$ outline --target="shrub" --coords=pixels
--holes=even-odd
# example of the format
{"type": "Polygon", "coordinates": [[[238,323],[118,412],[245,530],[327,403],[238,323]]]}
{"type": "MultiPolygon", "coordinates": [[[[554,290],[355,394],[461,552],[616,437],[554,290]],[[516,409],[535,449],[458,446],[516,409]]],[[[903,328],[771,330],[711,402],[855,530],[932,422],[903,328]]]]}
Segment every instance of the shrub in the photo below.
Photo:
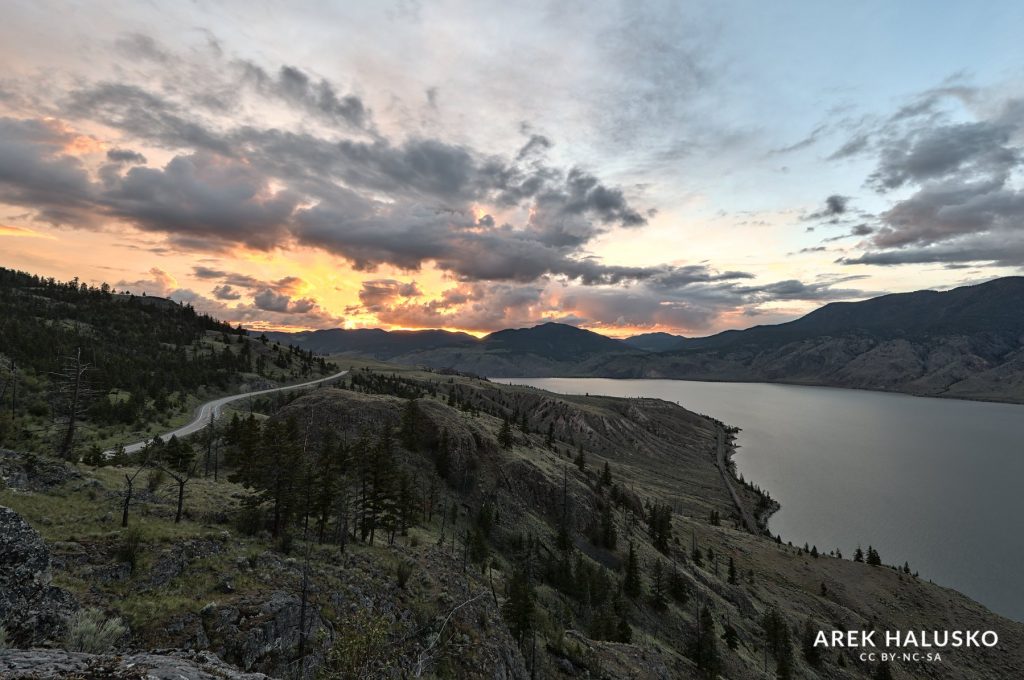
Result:
{"type": "Polygon", "coordinates": [[[121,542],[117,549],[116,555],[118,560],[129,564],[131,572],[134,573],[138,562],[138,558],[142,550],[143,545],[141,530],[135,526],[131,526],[124,534],[121,542]]]}
{"type": "Polygon", "coordinates": [[[398,586],[402,589],[405,589],[406,585],[414,570],[414,563],[408,560],[404,560],[397,563],[396,572],[398,586]]]}
{"type": "Polygon", "coordinates": [[[165,473],[162,469],[156,468],[151,470],[147,473],[146,482],[147,489],[151,492],[154,493],[163,485],[166,477],[165,473]]]}
{"type": "Polygon", "coordinates": [[[126,628],[119,617],[106,618],[100,610],[91,608],[78,610],[71,619],[65,643],[66,648],[70,651],[98,654],[109,651],[126,632],[126,628]]]}

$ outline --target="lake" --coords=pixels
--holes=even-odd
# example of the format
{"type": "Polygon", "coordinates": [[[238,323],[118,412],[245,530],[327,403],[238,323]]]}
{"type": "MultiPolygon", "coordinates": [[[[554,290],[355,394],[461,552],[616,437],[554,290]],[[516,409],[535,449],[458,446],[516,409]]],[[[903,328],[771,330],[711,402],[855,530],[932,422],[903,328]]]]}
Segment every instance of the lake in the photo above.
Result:
{"type": "Polygon", "coordinates": [[[795,545],[811,544],[826,552],[837,547],[849,559],[857,545],[876,547],[886,565],[908,563],[921,577],[957,589],[1002,615],[1024,622],[1024,406],[917,397],[868,391],[770,384],[653,380],[577,379],[571,378],[513,379],[494,380],[529,385],[560,393],[662,398],[741,428],[735,460],[740,474],[769,491],[783,508],[771,518],[770,529],[795,545]]]}

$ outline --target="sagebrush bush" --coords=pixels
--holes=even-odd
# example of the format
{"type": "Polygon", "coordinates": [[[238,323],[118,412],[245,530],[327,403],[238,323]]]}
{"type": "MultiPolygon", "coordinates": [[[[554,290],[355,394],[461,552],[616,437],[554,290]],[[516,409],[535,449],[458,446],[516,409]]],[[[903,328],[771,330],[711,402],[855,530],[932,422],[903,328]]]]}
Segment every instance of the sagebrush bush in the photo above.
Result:
{"type": "Polygon", "coordinates": [[[65,643],[66,648],[70,651],[99,654],[109,651],[126,632],[126,628],[119,617],[107,618],[102,611],[92,608],[78,610],[71,618],[65,643]]]}

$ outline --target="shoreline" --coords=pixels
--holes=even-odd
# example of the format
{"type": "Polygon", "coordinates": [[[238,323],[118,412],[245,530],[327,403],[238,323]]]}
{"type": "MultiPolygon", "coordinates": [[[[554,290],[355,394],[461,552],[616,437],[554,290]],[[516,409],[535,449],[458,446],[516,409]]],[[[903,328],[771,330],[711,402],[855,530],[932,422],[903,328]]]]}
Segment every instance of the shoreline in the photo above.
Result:
{"type": "Polygon", "coordinates": [[[500,381],[523,379],[595,379],[618,380],[663,380],[683,382],[766,385],[775,385],[856,391],[924,399],[940,399],[946,401],[961,401],[973,403],[998,404],[1024,407],[1024,396],[1017,400],[942,394],[926,394],[899,390],[824,384],[824,383],[777,380],[766,380],[707,378],[696,378],[636,376],[629,377],[602,375],[570,375],[517,376],[513,377],[493,376],[486,376],[487,380],[500,381]]]}

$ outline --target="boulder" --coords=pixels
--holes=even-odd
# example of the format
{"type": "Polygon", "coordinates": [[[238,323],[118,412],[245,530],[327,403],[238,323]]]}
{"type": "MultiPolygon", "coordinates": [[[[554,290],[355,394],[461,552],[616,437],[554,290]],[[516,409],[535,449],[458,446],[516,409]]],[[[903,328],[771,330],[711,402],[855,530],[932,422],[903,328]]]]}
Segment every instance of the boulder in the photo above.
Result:
{"type": "Polygon", "coordinates": [[[62,637],[66,627],[67,618],[77,607],[75,600],[68,592],[51,585],[52,577],[50,554],[40,535],[19,515],[11,509],[0,506],[0,618],[7,633],[9,645],[26,647],[62,637]]]}

